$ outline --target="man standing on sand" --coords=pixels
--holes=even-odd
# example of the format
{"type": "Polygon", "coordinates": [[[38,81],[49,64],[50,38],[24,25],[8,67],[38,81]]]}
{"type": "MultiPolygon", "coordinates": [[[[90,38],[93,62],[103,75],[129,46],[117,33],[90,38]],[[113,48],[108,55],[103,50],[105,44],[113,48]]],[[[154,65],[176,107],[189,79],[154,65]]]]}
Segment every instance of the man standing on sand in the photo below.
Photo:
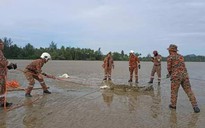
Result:
{"type": "Polygon", "coordinates": [[[46,52],[44,52],[40,57],[40,59],[37,59],[33,61],[28,65],[27,65],[25,69],[24,74],[27,80],[28,80],[29,86],[27,87],[25,96],[28,97],[32,97],[32,95],[30,94],[33,88],[35,83],[35,79],[39,82],[43,89],[43,93],[50,94],[52,93],[46,89],[48,89],[44,81],[43,76],[43,75],[51,78],[53,77],[44,73],[43,74],[41,69],[45,63],[47,63],[51,58],[50,54],[46,52]]]}
{"type": "Polygon", "coordinates": [[[155,50],[156,51],[153,51],[154,58],[153,56],[151,60],[153,62],[153,66],[151,74],[150,81],[147,83],[153,83],[155,71],[157,73],[158,79],[158,84],[160,84],[161,78],[161,60],[162,58],[160,54],[157,54],[159,53],[155,50]]]}
{"type": "Polygon", "coordinates": [[[4,48],[4,43],[0,38],[0,107],[4,107],[4,106],[8,107],[12,106],[12,103],[6,102],[5,100],[6,84],[7,71],[11,69],[16,69],[17,67],[17,65],[9,62],[4,56],[3,52],[2,51],[4,48]]]}
{"type": "Polygon", "coordinates": [[[188,73],[185,65],[184,58],[183,56],[177,53],[177,46],[173,44],[171,44],[167,50],[169,51],[169,55],[167,58],[167,67],[168,73],[167,77],[171,77],[171,103],[169,106],[170,109],[176,109],[177,99],[178,94],[178,90],[180,86],[180,84],[187,95],[192,105],[193,109],[195,113],[199,113],[200,112],[200,108],[199,110],[196,99],[194,94],[191,88],[191,85],[189,79],[188,73]]]}
{"type": "Polygon", "coordinates": [[[114,63],[113,59],[111,55],[111,53],[110,51],[104,59],[104,62],[102,66],[104,69],[104,79],[102,80],[107,80],[108,77],[108,80],[111,80],[111,76],[112,68],[114,69],[114,63]]]}
{"type": "Polygon", "coordinates": [[[139,59],[135,54],[133,50],[131,50],[130,53],[129,60],[129,64],[130,78],[128,81],[128,82],[132,82],[133,74],[134,72],[135,74],[135,83],[138,83],[138,67],[140,70],[140,60],[139,59]]]}

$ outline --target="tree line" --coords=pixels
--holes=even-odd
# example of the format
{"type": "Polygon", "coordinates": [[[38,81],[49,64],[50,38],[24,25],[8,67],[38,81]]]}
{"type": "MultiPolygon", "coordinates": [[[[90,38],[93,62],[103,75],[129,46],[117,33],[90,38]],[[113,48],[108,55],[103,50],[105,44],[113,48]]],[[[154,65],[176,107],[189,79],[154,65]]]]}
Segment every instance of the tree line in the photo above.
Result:
{"type": "MultiPolygon", "coordinates": [[[[49,45],[49,47],[45,48],[39,47],[41,48],[35,48],[32,44],[28,43],[23,47],[20,47],[13,43],[13,42],[11,39],[11,38],[4,37],[2,40],[4,41],[4,54],[7,59],[36,59],[40,57],[40,56],[43,52],[47,52],[50,54],[51,54],[53,60],[103,60],[103,58],[107,55],[105,55],[101,52],[101,48],[98,48],[98,50],[94,50],[89,48],[81,48],[69,47],[61,46],[61,48],[58,48],[56,43],[52,41],[49,45]]],[[[112,52],[112,55],[114,60],[123,61],[128,61],[129,57],[129,55],[125,54],[123,50],[119,53],[120,52],[112,52]]],[[[190,55],[184,56],[184,57],[186,61],[190,61],[205,62],[205,56],[197,56],[193,54],[194,55],[190,55]]],[[[150,61],[152,56],[149,54],[145,57],[140,57],[141,54],[140,53],[136,53],[137,57],[138,55],[141,61],[150,61]]],[[[162,57],[162,61],[166,61],[166,57],[162,57]]]]}

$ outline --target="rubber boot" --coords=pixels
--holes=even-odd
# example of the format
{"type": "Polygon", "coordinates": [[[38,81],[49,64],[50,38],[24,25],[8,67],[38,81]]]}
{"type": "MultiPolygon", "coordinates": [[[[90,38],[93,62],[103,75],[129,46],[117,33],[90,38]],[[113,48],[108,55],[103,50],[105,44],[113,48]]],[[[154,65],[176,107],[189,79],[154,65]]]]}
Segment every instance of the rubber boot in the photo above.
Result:
{"type": "Polygon", "coordinates": [[[111,76],[109,74],[108,79],[110,82],[111,80],[111,76]]]}
{"type": "Polygon", "coordinates": [[[132,82],[132,79],[129,79],[128,82],[132,82]]]}
{"type": "Polygon", "coordinates": [[[132,82],[132,80],[133,76],[131,74],[130,76],[130,80],[129,78],[128,82],[132,82]]]}
{"type": "Polygon", "coordinates": [[[135,75],[135,83],[138,83],[138,75],[135,75]]]}
{"type": "Polygon", "coordinates": [[[160,85],[161,80],[159,78],[158,81],[158,85],[160,85]]]}
{"type": "Polygon", "coordinates": [[[5,97],[0,97],[0,107],[5,107],[3,106],[8,107],[12,106],[12,103],[5,102],[5,106],[4,103],[5,97]]]}
{"type": "Polygon", "coordinates": [[[194,106],[196,107],[193,107],[195,113],[199,113],[200,112],[200,108],[199,110],[198,106],[194,106]]]}
{"type": "Polygon", "coordinates": [[[148,83],[151,83],[149,84],[153,83],[153,79],[152,77],[148,83]]]}
{"type": "Polygon", "coordinates": [[[30,94],[33,88],[34,87],[29,86],[26,90],[25,98],[26,97],[32,97],[32,95],[30,94]]]}
{"type": "Polygon", "coordinates": [[[138,80],[135,80],[136,85],[138,82],[139,84],[138,80]]]}
{"type": "Polygon", "coordinates": [[[4,106],[4,103],[2,103],[1,102],[0,107],[5,107],[3,106],[7,107],[11,107],[13,103],[6,102],[4,106]]]}
{"type": "Polygon", "coordinates": [[[105,76],[103,80],[107,80],[107,78],[105,76]]]}
{"type": "Polygon", "coordinates": [[[43,93],[50,94],[52,93],[48,90],[48,89],[46,85],[44,84],[45,85],[41,85],[43,89],[43,93]]]}
{"type": "Polygon", "coordinates": [[[172,106],[170,103],[169,108],[172,109],[176,109],[176,106],[172,106]]]}

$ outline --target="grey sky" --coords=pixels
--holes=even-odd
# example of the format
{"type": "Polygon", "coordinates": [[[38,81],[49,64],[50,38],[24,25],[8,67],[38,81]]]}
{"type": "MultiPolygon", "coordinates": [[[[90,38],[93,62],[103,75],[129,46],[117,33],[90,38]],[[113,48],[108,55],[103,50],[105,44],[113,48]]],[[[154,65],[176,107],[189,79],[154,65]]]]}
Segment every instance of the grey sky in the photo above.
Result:
{"type": "Polygon", "coordinates": [[[0,14],[1,18],[0,23],[0,38],[6,37],[10,38],[19,46],[24,46],[28,43],[30,43],[36,47],[48,47],[52,40],[60,47],[63,45],[67,47],[72,46],[70,47],[90,48],[96,50],[100,47],[102,52],[105,54],[110,51],[122,52],[123,49],[127,54],[131,49],[142,54],[143,57],[155,50],[158,50],[161,55],[165,56],[169,55],[166,49],[172,42],[178,45],[180,53],[184,55],[189,54],[205,55],[205,14],[205,4],[204,0],[124,0],[0,0],[0,14]]]}

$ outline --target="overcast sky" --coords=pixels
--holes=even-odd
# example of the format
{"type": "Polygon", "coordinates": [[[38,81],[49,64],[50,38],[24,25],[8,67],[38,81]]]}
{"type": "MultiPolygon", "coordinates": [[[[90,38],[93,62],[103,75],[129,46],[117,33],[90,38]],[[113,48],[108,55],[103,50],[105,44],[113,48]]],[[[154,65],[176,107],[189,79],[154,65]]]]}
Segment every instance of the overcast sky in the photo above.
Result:
{"type": "Polygon", "coordinates": [[[121,52],[123,49],[125,53],[129,53],[130,50],[140,53],[145,56],[154,50],[158,50],[161,55],[166,56],[168,55],[167,48],[171,43],[178,45],[179,52],[184,55],[190,54],[205,55],[205,0],[0,0],[0,38],[6,37],[11,38],[14,43],[21,47],[25,46],[28,42],[35,47],[48,47],[52,40],[55,42],[59,48],[62,46],[69,47],[90,48],[94,50],[101,48],[101,51],[105,54],[110,51],[115,52],[121,52]]]}

